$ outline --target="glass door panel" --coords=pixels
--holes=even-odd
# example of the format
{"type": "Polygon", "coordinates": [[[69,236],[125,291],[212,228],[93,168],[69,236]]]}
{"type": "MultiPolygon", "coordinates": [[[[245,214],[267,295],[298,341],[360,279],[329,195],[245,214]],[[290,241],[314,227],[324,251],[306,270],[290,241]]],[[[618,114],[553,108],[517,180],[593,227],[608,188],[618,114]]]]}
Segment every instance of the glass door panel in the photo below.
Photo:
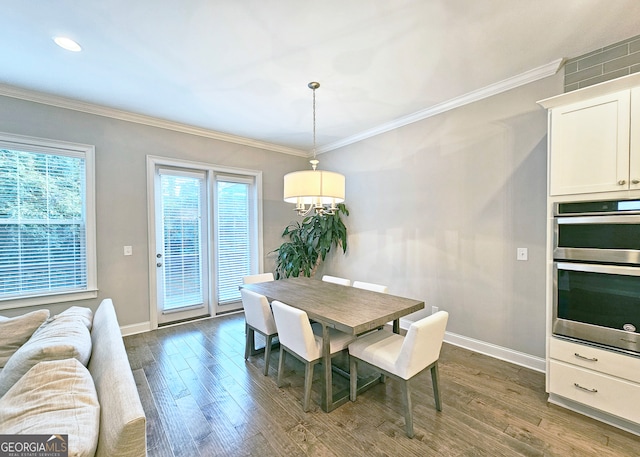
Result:
{"type": "Polygon", "coordinates": [[[156,195],[160,197],[156,221],[158,245],[156,255],[158,298],[158,324],[171,322],[210,314],[209,304],[207,254],[208,246],[207,240],[208,226],[207,219],[206,176],[205,172],[167,169],[160,168],[158,172],[156,195]]]}

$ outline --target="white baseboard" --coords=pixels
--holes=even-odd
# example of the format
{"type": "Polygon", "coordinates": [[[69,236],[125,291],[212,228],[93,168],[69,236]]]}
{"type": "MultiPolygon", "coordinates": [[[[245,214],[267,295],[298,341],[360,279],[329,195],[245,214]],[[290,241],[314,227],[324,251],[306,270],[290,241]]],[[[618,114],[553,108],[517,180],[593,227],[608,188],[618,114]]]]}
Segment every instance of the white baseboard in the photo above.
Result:
{"type": "MultiPolygon", "coordinates": [[[[502,360],[540,372],[546,373],[546,363],[545,359],[520,352],[489,343],[449,332],[445,333],[444,341],[450,344],[502,360]]],[[[400,318],[400,328],[407,330],[412,322],[412,321],[400,318]]]]}
{"type": "Polygon", "coordinates": [[[122,326],[120,328],[122,336],[127,336],[147,332],[151,330],[151,322],[147,321],[141,323],[122,326]]]}
{"type": "Polygon", "coordinates": [[[444,341],[450,344],[493,357],[502,360],[540,372],[546,373],[546,364],[545,359],[509,349],[489,343],[477,340],[446,331],[444,341]]]}

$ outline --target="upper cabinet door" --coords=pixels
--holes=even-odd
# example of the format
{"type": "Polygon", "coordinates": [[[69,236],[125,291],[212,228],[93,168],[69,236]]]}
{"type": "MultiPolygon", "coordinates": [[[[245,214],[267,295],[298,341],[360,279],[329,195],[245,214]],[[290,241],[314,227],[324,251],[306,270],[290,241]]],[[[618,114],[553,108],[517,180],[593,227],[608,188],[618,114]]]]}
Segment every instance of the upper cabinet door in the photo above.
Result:
{"type": "Polygon", "coordinates": [[[631,108],[630,131],[630,169],[629,173],[631,189],[640,189],[640,87],[636,87],[631,90],[631,108]]]}
{"type": "Polygon", "coordinates": [[[625,190],[629,189],[630,101],[630,90],[615,93],[572,104],[552,108],[550,116],[550,196],[625,190]]]}

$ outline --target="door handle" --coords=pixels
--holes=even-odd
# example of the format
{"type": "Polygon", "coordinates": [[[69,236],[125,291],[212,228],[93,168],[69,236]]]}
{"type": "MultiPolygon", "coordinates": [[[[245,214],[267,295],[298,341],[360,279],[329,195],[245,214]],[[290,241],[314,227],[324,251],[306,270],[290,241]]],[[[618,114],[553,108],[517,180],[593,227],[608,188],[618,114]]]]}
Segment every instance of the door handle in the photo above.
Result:
{"type": "Polygon", "coordinates": [[[626,180],[619,180],[618,183],[618,185],[624,185],[626,184],[626,180]]]}

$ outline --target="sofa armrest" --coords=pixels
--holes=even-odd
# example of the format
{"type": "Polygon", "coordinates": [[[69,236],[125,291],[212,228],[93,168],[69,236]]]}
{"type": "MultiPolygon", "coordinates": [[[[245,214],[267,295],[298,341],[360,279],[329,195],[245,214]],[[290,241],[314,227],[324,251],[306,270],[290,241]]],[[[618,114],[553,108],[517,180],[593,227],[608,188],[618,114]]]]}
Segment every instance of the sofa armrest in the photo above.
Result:
{"type": "Polygon", "coordinates": [[[100,405],[100,429],[96,457],[146,457],[146,419],[127,356],[114,307],[111,299],[104,299],[94,315],[92,332],[92,353],[88,366],[94,381],[100,405]]]}

